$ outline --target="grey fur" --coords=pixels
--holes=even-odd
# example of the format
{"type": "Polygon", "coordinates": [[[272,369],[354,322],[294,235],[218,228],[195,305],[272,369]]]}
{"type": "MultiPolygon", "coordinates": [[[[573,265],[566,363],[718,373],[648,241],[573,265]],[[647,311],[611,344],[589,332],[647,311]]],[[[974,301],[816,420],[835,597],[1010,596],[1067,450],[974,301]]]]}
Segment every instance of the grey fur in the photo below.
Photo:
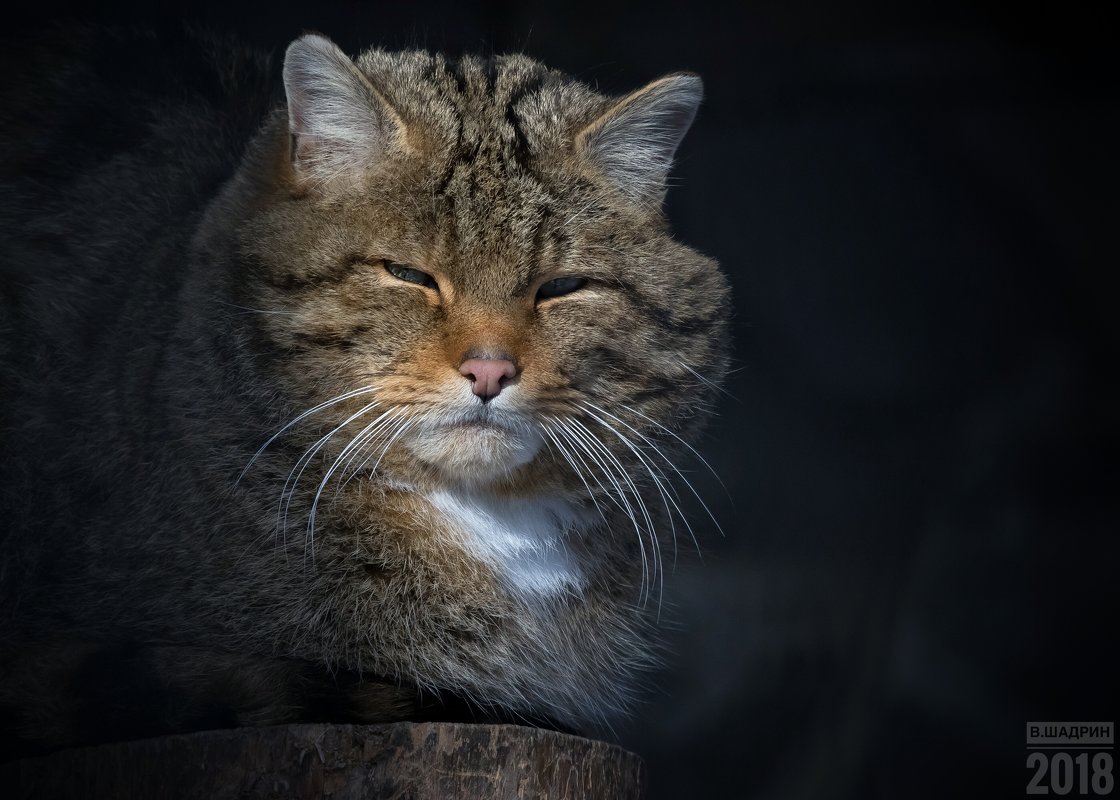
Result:
{"type": "MultiPolygon", "coordinates": [[[[654,547],[672,511],[641,458],[654,441],[668,455],[694,436],[726,365],[727,286],[715,263],[671,239],[660,208],[619,188],[616,174],[575,144],[580,133],[617,114],[618,102],[520,55],[484,60],[371,50],[337,67],[376,112],[367,164],[360,161],[361,139],[332,137],[322,118],[290,120],[267,60],[222,40],[191,35],[171,46],[145,37],[85,33],[40,47],[4,104],[2,142],[18,156],[5,169],[0,320],[4,525],[0,577],[0,704],[11,708],[15,735],[48,746],[102,738],[63,716],[82,705],[64,703],[95,650],[126,643],[189,708],[220,696],[238,724],[305,718],[307,674],[358,676],[345,692],[360,719],[408,717],[434,692],[465,698],[480,708],[584,729],[628,708],[637,677],[654,662],[654,547]],[[425,367],[495,325],[521,350],[526,386],[547,372],[536,388],[541,416],[561,415],[571,432],[527,466],[484,479],[510,495],[546,492],[607,516],[567,541],[586,573],[586,586],[540,602],[511,593],[488,565],[471,558],[429,513],[421,492],[452,480],[437,467],[391,449],[375,475],[339,475],[307,527],[319,480],[355,434],[353,425],[325,444],[286,497],[299,455],[366,403],[360,396],[329,405],[260,447],[302,412],[359,386],[390,382],[416,413],[425,410],[425,367]],[[608,483],[575,474],[561,451],[581,440],[601,461],[600,474],[624,468],[659,531],[639,531],[608,483]],[[534,282],[559,269],[589,276],[592,288],[539,309],[533,304],[534,282]],[[455,299],[387,279],[376,259],[431,265],[455,299]],[[51,51],[68,53],[65,70],[49,66],[51,51]],[[605,425],[637,441],[637,454],[605,425]]],[[[317,80],[292,59],[335,55],[320,37],[294,44],[284,73],[290,89],[317,80]]],[[[197,727],[201,716],[170,712],[150,725],[156,731],[197,727]]],[[[317,102],[291,97],[314,117],[317,102]]],[[[672,149],[659,146],[662,176],[672,149]]]]}

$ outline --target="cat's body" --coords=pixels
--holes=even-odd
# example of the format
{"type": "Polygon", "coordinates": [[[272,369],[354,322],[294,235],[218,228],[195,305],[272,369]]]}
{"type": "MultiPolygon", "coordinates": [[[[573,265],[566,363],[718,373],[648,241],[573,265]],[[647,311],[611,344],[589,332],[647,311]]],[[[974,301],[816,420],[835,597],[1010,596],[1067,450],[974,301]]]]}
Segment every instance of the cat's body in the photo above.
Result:
{"type": "Polygon", "coordinates": [[[431,699],[580,729],[627,706],[635,676],[650,665],[659,568],[654,532],[668,536],[674,501],[658,489],[673,473],[653,445],[669,452],[695,432],[708,392],[723,374],[726,286],[715,264],[671,240],[659,208],[666,170],[700,98],[696,78],[673,75],[619,102],[522,57],[449,61],[421,53],[367,52],[353,65],[322,37],[304,37],[288,50],[280,93],[267,61],[206,38],[186,37],[175,54],[151,40],[81,35],[88,54],[63,70],[32,61],[4,99],[5,201],[0,242],[3,497],[0,696],[10,734],[46,746],[230,723],[262,723],[314,717],[378,720],[431,715],[431,699]]]}

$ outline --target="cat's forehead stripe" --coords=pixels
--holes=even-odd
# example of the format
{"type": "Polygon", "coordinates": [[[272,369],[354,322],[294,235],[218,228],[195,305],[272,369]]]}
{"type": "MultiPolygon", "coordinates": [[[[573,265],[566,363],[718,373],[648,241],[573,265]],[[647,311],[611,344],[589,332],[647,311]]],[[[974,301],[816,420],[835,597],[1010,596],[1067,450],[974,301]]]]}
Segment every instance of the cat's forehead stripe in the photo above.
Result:
{"type": "Polygon", "coordinates": [[[556,110],[565,108],[576,118],[586,117],[586,109],[599,105],[603,98],[585,87],[576,90],[558,73],[527,57],[518,55],[493,56],[485,59],[475,56],[465,56],[453,62],[426,53],[390,53],[371,49],[358,58],[358,63],[378,88],[409,121],[425,128],[441,145],[442,155],[460,158],[479,146],[491,149],[500,144],[506,158],[526,160],[532,138],[558,138],[556,110]],[[522,102],[532,97],[535,102],[522,102]]]}

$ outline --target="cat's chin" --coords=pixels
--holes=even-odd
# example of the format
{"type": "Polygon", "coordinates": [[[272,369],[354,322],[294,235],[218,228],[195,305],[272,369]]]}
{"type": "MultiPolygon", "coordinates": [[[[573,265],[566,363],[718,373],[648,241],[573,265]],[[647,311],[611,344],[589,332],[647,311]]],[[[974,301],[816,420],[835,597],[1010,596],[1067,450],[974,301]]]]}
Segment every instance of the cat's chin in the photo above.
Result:
{"type": "Polygon", "coordinates": [[[419,431],[403,444],[422,461],[435,468],[453,482],[472,485],[484,485],[501,480],[514,470],[532,461],[544,443],[540,435],[532,431],[512,430],[506,427],[490,424],[455,424],[435,426],[419,431]]]}

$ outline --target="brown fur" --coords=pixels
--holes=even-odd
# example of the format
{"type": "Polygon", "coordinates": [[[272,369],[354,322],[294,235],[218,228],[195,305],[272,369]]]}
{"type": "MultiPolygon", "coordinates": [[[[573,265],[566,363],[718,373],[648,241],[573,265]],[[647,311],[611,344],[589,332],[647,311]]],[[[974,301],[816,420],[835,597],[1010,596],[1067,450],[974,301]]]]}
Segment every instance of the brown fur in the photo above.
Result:
{"type": "MultiPolygon", "coordinates": [[[[644,461],[579,403],[594,402],[670,477],[653,444],[672,456],[694,435],[725,368],[727,286],[715,263],[672,239],[648,176],[666,168],[676,142],[631,185],[618,180],[633,154],[597,152],[640,137],[621,116],[650,102],[641,92],[617,102],[524,56],[448,61],[437,55],[371,50],[339,74],[372,115],[371,159],[345,161],[311,126],[289,80],[289,103],[261,117],[259,132],[239,139],[233,114],[249,81],[221,81],[208,100],[145,118],[130,147],[111,159],[90,150],[64,179],[15,178],[11,189],[27,200],[6,224],[5,399],[5,502],[15,509],[5,536],[3,689],[18,735],[50,745],[99,738],[59,717],[74,690],[71,667],[35,671],[44,651],[73,636],[111,648],[124,643],[190,706],[221,701],[241,725],[308,717],[310,674],[358,719],[417,717],[432,693],[465,699],[479,709],[583,728],[627,707],[636,677],[652,663],[651,611],[656,608],[654,538],[666,536],[666,508],[644,461]],[[566,532],[563,544],[586,581],[544,598],[513,590],[499,568],[478,556],[430,498],[440,491],[477,492],[505,503],[553,501],[602,519],[566,532]],[[505,397],[516,397],[528,432],[551,418],[581,422],[589,451],[574,463],[547,437],[528,463],[501,466],[514,435],[482,435],[443,427],[427,433],[439,457],[420,456],[421,416],[459,413],[465,384],[458,364],[475,355],[508,357],[520,369],[505,397]],[[365,468],[328,479],[310,531],[317,486],[364,425],[388,410],[416,424],[382,454],[371,444],[365,468]],[[639,532],[593,454],[625,470],[659,530],[639,532]],[[589,279],[578,292],[537,302],[540,285],[565,274],[589,279]],[[378,390],[329,405],[260,447],[302,411],[368,384],[378,390]],[[439,290],[401,281],[385,271],[386,259],[429,273],[439,290]],[[294,486],[289,479],[304,453],[336,427],[294,486]],[[338,429],[374,398],[383,405],[338,429]]],[[[643,89],[689,106],[665,111],[678,141],[694,110],[695,79],[680,75],[643,89]]],[[[155,730],[197,727],[205,717],[177,711],[149,724],[155,730]]],[[[59,665],[86,663],[86,643],[59,665]]],[[[233,58],[211,41],[209,59],[233,58]]]]}

